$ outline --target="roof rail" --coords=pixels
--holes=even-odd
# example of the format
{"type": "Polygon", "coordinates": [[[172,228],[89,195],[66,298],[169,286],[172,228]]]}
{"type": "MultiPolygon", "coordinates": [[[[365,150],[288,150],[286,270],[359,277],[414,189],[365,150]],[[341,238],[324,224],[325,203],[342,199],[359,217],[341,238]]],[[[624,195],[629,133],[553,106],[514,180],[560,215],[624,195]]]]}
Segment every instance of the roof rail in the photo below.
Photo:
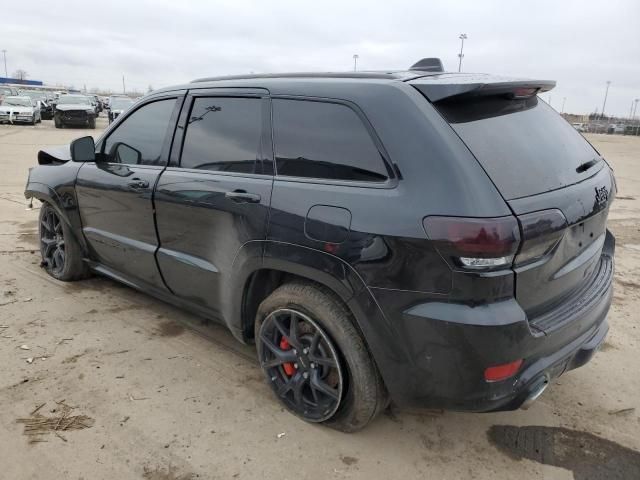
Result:
{"type": "Polygon", "coordinates": [[[191,81],[191,83],[196,83],[212,81],[225,80],[258,79],[281,78],[349,78],[372,79],[385,79],[394,78],[394,72],[368,72],[364,71],[362,72],[303,72],[281,73],[258,74],[236,75],[200,78],[191,81]]]}

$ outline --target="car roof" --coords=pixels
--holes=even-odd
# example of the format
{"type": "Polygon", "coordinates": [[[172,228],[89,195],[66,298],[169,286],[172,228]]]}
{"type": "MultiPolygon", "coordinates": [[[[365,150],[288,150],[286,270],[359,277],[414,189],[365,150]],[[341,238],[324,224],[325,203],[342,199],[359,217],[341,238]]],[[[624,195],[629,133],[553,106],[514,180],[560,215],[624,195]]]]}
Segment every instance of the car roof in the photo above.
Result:
{"type": "Polygon", "coordinates": [[[458,94],[481,88],[493,88],[506,85],[517,86],[536,86],[542,91],[546,91],[554,87],[556,82],[543,80],[532,80],[481,73],[437,72],[415,69],[403,70],[368,71],[350,72],[297,72],[220,76],[199,78],[189,83],[155,90],[153,94],[179,90],[201,89],[226,87],[233,88],[265,88],[282,91],[288,87],[294,87],[296,92],[304,91],[307,87],[315,89],[320,83],[335,86],[340,85],[394,83],[408,83],[418,85],[437,92],[432,101],[437,97],[441,98],[454,94],[458,94]]]}
{"type": "Polygon", "coordinates": [[[401,70],[384,71],[336,72],[292,72],[257,74],[215,76],[200,78],[187,83],[162,88],[154,90],[152,95],[169,91],[225,87],[237,87],[256,88],[273,86],[286,83],[299,85],[310,82],[316,83],[320,81],[330,83],[379,82],[398,82],[433,74],[428,72],[401,70]]]}

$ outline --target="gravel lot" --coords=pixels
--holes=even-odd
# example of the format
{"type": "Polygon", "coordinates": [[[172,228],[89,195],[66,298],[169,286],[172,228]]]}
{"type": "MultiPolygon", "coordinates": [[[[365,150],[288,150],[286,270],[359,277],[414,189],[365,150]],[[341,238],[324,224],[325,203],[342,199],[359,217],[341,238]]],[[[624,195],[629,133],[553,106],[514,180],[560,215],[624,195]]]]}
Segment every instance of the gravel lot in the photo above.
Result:
{"type": "Polygon", "coordinates": [[[617,238],[617,267],[614,304],[609,317],[611,328],[607,342],[589,365],[560,378],[530,410],[495,414],[465,414],[449,412],[388,412],[362,433],[348,435],[304,423],[280,409],[257,366],[253,348],[241,346],[222,328],[204,325],[199,333],[181,326],[193,316],[101,277],[75,283],[62,283],[49,278],[39,266],[37,227],[38,204],[28,211],[23,194],[28,168],[36,163],[36,153],[42,146],[62,144],[85,134],[98,134],[107,121],[101,116],[97,130],[54,129],[51,120],[35,127],[0,125],[0,460],[0,479],[153,479],[310,478],[406,478],[549,479],[640,478],[640,167],[640,138],[598,135],[589,138],[615,167],[620,193],[610,216],[610,226],[617,238]],[[59,434],[24,435],[51,416],[59,434]],[[31,417],[31,426],[17,420],[31,417]]]}

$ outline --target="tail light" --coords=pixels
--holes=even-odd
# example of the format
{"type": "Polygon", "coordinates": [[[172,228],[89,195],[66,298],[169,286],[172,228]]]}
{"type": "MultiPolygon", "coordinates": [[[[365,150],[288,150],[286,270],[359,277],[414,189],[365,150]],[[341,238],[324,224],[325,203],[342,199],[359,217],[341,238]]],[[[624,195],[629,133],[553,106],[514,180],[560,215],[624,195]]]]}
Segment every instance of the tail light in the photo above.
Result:
{"type": "Polygon", "coordinates": [[[520,266],[532,263],[545,258],[556,246],[561,240],[567,225],[567,220],[561,211],[556,209],[551,209],[518,216],[522,231],[522,242],[520,250],[515,258],[514,266],[520,266]]]}
{"type": "Polygon", "coordinates": [[[519,245],[520,237],[518,223],[514,217],[482,218],[444,217],[433,216],[424,218],[423,224],[428,237],[433,241],[435,247],[443,257],[451,261],[457,266],[470,269],[486,270],[510,267],[519,245]]]}

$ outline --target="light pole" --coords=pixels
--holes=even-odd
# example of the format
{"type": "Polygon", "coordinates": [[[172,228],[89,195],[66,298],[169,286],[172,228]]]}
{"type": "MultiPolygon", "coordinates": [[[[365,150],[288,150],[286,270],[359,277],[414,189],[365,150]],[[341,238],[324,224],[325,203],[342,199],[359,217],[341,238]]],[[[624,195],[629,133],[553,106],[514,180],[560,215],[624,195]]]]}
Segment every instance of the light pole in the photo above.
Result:
{"type": "Polygon", "coordinates": [[[461,72],[461,66],[462,60],[464,56],[463,54],[464,40],[468,38],[466,34],[462,33],[463,34],[460,34],[458,38],[461,40],[461,47],[459,55],[458,53],[459,59],[459,67],[458,71],[461,72]]]}
{"type": "Polygon", "coordinates": [[[354,65],[354,73],[357,69],[357,61],[359,57],[358,53],[353,55],[354,65]]]}
{"type": "Polygon", "coordinates": [[[562,107],[561,109],[561,113],[564,113],[564,110],[566,101],[566,97],[563,97],[562,107]]]}
{"type": "Polygon", "coordinates": [[[601,113],[601,118],[603,118],[604,117],[606,102],[608,94],[609,87],[611,83],[611,81],[607,81],[606,84],[606,88],[605,93],[602,110],[601,113]]]}
{"type": "Polygon", "coordinates": [[[5,76],[7,78],[8,78],[8,74],[6,58],[6,54],[7,50],[5,49],[2,50],[2,51],[4,58],[5,76]]]}
{"type": "Polygon", "coordinates": [[[635,119],[637,107],[640,100],[639,98],[636,98],[634,101],[635,105],[634,106],[632,117],[632,121],[633,120],[635,119]]]}
{"type": "Polygon", "coordinates": [[[123,74],[122,76],[123,92],[123,94],[126,94],[125,82],[125,78],[123,74]]]}

